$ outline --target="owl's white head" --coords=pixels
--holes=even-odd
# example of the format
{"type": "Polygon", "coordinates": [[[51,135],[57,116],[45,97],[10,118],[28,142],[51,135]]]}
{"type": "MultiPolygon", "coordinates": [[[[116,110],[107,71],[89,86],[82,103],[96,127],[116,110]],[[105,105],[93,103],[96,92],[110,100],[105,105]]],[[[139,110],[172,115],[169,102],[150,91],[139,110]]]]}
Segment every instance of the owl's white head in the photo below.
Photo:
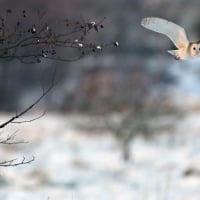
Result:
{"type": "Polygon", "coordinates": [[[193,57],[200,56],[200,43],[198,42],[196,43],[190,43],[189,47],[188,51],[189,49],[189,54],[193,57]]]}

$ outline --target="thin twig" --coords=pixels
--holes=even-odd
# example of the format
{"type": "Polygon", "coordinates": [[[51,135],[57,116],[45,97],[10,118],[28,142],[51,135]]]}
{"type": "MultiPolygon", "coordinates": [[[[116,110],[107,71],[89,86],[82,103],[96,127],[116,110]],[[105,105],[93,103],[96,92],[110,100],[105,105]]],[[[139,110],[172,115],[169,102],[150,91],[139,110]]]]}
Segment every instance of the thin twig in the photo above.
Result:
{"type": "Polygon", "coordinates": [[[24,144],[29,142],[23,141],[12,141],[15,139],[17,131],[14,131],[16,132],[12,134],[7,136],[5,139],[1,138],[0,140],[0,144],[10,145],[11,144],[16,144],[14,145],[19,144],[24,144]]]}
{"type": "Polygon", "coordinates": [[[15,162],[19,159],[16,159],[18,158],[9,160],[1,162],[0,163],[0,167],[12,167],[22,165],[28,164],[32,163],[35,159],[35,158],[33,155],[32,158],[27,160],[23,155],[23,157],[21,161],[15,162]]]}
{"type": "Polygon", "coordinates": [[[29,123],[37,120],[43,117],[46,113],[47,112],[43,112],[42,114],[35,118],[29,120],[19,121],[14,121],[10,123],[16,124],[29,123]]]}

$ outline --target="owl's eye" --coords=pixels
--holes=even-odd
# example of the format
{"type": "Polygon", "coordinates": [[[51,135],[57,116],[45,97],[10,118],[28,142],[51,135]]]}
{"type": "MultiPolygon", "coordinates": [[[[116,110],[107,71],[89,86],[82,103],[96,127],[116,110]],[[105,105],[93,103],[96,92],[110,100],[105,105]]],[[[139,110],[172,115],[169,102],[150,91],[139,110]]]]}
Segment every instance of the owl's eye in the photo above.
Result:
{"type": "Polygon", "coordinates": [[[193,50],[196,50],[196,47],[193,47],[193,50]]]}

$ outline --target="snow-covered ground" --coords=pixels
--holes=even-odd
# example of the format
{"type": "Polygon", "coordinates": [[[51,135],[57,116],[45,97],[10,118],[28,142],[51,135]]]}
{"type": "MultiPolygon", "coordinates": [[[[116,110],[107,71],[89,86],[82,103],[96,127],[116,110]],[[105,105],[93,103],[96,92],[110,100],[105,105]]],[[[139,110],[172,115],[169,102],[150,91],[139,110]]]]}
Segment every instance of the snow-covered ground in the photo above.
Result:
{"type": "MultiPolygon", "coordinates": [[[[32,164],[16,167],[4,168],[0,168],[0,200],[44,200],[48,199],[57,200],[67,199],[76,200],[176,200],[200,200],[200,113],[191,113],[177,123],[175,132],[162,134],[148,140],[139,135],[131,142],[131,148],[132,160],[127,162],[123,161],[120,149],[118,143],[112,134],[104,132],[100,134],[89,133],[73,128],[73,122],[76,116],[49,114],[38,120],[32,123],[13,125],[6,128],[1,136],[18,131],[16,140],[21,138],[30,142],[27,144],[12,146],[1,145],[0,156],[1,160],[23,156],[30,157],[33,155],[37,158],[32,164]]],[[[9,116],[1,114],[0,121],[4,121],[9,116]]]]}

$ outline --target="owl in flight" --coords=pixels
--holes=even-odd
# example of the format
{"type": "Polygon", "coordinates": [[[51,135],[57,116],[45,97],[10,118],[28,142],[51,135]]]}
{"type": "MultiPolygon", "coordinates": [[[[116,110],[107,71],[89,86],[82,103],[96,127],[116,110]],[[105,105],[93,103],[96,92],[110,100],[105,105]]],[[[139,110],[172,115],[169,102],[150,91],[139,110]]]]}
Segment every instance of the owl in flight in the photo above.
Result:
{"type": "Polygon", "coordinates": [[[141,24],[144,27],[148,29],[165,35],[169,37],[169,38],[174,44],[177,48],[176,50],[170,50],[167,52],[173,55],[175,59],[180,60],[184,60],[197,57],[200,56],[200,41],[196,42],[189,42],[184,29],[180,26],[172,22],[168,21],[164,19],[153,17],[149,17],[142,19],[141,24]]]}

